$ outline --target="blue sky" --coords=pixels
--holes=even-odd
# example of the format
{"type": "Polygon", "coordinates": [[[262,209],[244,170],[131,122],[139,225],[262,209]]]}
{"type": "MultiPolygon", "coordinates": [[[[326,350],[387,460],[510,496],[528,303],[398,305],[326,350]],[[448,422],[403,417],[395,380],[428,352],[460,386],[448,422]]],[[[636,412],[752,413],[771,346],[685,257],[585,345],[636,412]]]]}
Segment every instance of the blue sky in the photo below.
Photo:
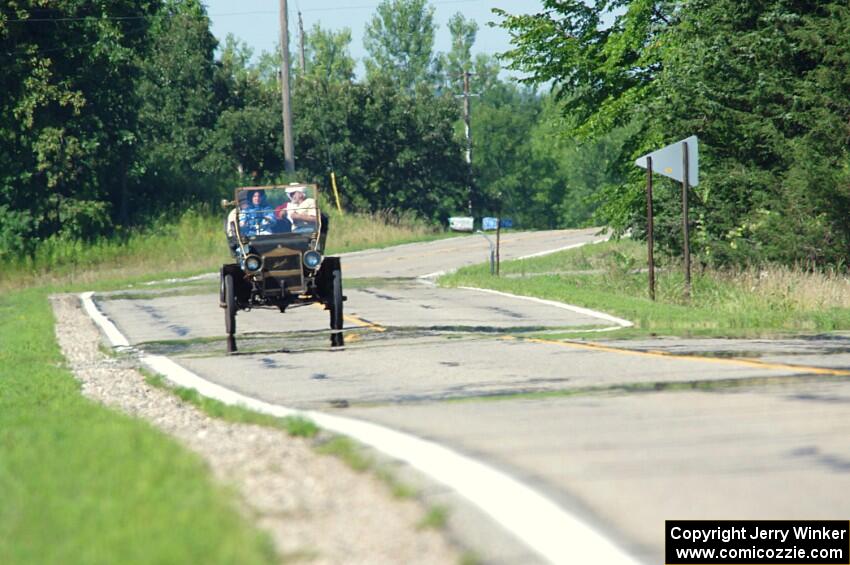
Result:
{"type": "MultiPolygon", "coordinates": [[[[228,32],[245,41],[255,50],[255,54],[273,50],[278,40],[279,31],[278,0],[203,0],[211,20],[213,34],[222,41],[228,32]]],[[[480,26],[473,52],[495,54],[510,49],[509,34],[500,28],[489,28],[486,23],[500,19],[491,13],[491,8],[498,7],[512,14],[537,12],[542,9],[540,0],[431,0],[430,4],[435,8],[435,22],[438,26],[435,39],[435,50],[445,52],[450,49],[450,36],[446,23],[453,14],[460,11],[466,18],[475,20],[480,26]]],[[[287,0],[290,17],[290,41],[293,48],[297,45],[297,11],[301,11],[305,29],[309,29],[316,23],[327,29],[338,30],[348,26],[352,32],[351,55],[358,60],[358,74],[362,74],[362,60],[366,55],[363,45],[363,35],[364,27],[374,14],[380,0],[287,0]]]]}

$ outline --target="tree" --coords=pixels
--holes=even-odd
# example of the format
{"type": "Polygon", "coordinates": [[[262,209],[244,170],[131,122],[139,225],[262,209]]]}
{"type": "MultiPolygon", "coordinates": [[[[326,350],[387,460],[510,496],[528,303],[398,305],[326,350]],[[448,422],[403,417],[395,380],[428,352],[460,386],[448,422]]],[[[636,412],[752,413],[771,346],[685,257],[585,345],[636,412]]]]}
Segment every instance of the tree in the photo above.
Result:
{"type": "Polygon", "coordinates": [[[439,57],[440,74],[444,77],[442,82],[448,85],[450,90],[455,93],[463,92],[463,73],[473,71],[474,63],[471,51],[479,27],[475,21],[467,19],[459,12],[452,16],[448,23],[448,27],[451,34],[451,50],[446,54],[439,57]]]}
{"type": "Polygon", "coordinates": [[[725,0],[693,2],[682,14],[679,24],[670,32],[663,58],[664,71],[659,77],[658,99],[650,108],[660,111],[658,129],[673,136],[689,132],[700,135],[703,180],[695,193],[696,238],[705,255],[714,262],[766,260],[815,264],[845,262],[850,243],[850,134],[846,125],[850,122],[850,81],[847,77],[846,38],[850,30],[850,8],[843,2],[804,1],[789,3],[777,0],[742,4],[725,0]]]}
{"type": "Polygon", "coordinates": [[[276,73],[266,57],[262,57],[259,66],[251,62],[253,51],[245,44],[228,34],[217,68],[215,82],[218,104],[218,114],[214,129],[207,138],[204,145],[205,157],[200,166],[203,171],[241,184],[273,181],[283,169],[281,112],[280,107],[280,94],[276,73]]]}
{"type": "Polygon", "coordinates": [[[152,22],[150,47],[139,56],[140,75],[136,86],[139,102],[139,159],[133,175],[138,179],[132,191],[132,211],[155,211],[171,203],[218,194],[218,185],[208,176],[200,174],[200,163],[205,155],[203,149],[210,133],[215,125],[218,111],[214,90],[215,70],[214,52],[217,43],[209,30],[210,23],[204,8],[198,0],[167,0],[152,22]]]}
{"type": "MultiPolygon", "coordinates": [[[[721,263],[772,260],[820,265],[845,261],[850,244],[850,136],[846,125],[850,120],[845,39],[850,31],[850,7],[842,2],[768,0],[743,4],[732,0],[660,2],[645,0],[585,3],[545,1],[546,12],[530,16],[505,16],[504,24],[515,36],[515,48],[507,54],[512,67],[531,73],[529,81],[552,81],[564,113],[575,120],[567,124],[566,136],[599,141],[619,130],[628,138],[612,147],[612,171],[625,180],[619,184],[600,187],[602,204],[598,215],[614,226],[641,235],[644,221],[643,174],[631,165],[634,157],[694,133],[700,137],[701,181],[691,195],[694,244],[702,260],[721,263]],[[610,26],[601,25],[608,10],[622,10],[610,26]]],[[[676,194],[662,183],[656,193],[659,224],[673,227],[682,221],[676,194]]],[[[659,229],[657,238],[661,245],[680,250],[679,229],[659,229]]]]}
{"type": "Polygon", "coordinates": [[[417,84],[434,82],[433,64],[434,60],[433,50],[435,26],[433,20],[434,8],[428,5],[426,0],[382,0],[372,20],[366,25],[364,40],[365,47],[370,56],[365,62],[368,78],[371,80],[379,76],[384,76],[401,88],[411,92],[417,84]]]}
{"type": "Polygon", "coordinates": [[[400,214],[409,211],[430,219],[444,219],[456,210],[464,193],[465,167],[461,157],[461,147],[454,134],[453,124],[458,118],[458,107],[453,99],[440,97],[427,88],[420,89],[415,96],[399,90],[391,81],[379,77],[365,84],[345,83],[330,83],[327,98],[323,98],[323,91],[306,86],[297,88],[293,101],[296,140],[298,144],[302,171],[312,179],[326,184],[329,154],[333,160],[346,206],[350,209],[372,212],[382,211],[400,214]]]}
{"type": "Polygon", "coordinates": [[[502,24],[513,36],[514,48],[502,56],[509,61],[508,68],[529,74],[521,80],[529,85],[550,82],[565,112],[576,118],[576,133],[585,136],[601,135],[630,122],[634,117],[639,104],[651,94],[654,80],[661,70],[661,38],[677,16],[676,2],[647,0],[597,0],[587,4],[581,0],[543,0],[545,10],[535,15],[509,15],[501,9],[493,11],[504,18],[502,24]],[[613,21],[609,26],[603,23],[611,17],[613,21]]]}
{"type": "Polygon", "coordinates": [[[160,5],[157,1],[101,0],[59,0],[48,3],[24,0],[0,8],[0,64],[4,70],[0,79],[0,254],[32,251],[39,241],[52,236],[88,237],[109,231],[126,201],[126,183],[137,148],[138,99],[134,96],[134,82],[138,76],[137,55],[145,49],[151,19],[160,5]]]}
{"type": "Polygon", "coordinates": [[[351,33],[350,29],[345,28],[337,32],[323,29],[319,24],[315,24],[305,37],[305,52],[306,70],[299,69],[299,76],[306,76],[308,80],[333,82],[352,81],[354,77],[355,60],[350,56],[351,33]]]}

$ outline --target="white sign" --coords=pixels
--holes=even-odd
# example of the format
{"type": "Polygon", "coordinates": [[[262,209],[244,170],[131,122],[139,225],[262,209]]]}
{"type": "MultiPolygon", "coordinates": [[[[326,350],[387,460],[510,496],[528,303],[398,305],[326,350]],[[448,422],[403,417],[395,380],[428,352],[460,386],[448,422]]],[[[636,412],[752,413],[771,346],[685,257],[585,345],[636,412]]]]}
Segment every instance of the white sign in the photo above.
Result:
{"type": "Polygon", "coordinates": [[[637,159],[635,164],[644,169],[648,168],[647,158],[651,156],[653,172],[672,178],[680,182],[684,180],[683,149],[683,144],[688,143],[688,185],[693,186],[698,186],[698,141],[697,136],[691,136],[683,140],[672,144],[637,159]]]}
{"type": "Polygon", "coordinates": [[[456,231],[466,231],[471,232],[473,231],[474,219],[473,217],[449,217],[449,226],[451,230],[456,231]]]}

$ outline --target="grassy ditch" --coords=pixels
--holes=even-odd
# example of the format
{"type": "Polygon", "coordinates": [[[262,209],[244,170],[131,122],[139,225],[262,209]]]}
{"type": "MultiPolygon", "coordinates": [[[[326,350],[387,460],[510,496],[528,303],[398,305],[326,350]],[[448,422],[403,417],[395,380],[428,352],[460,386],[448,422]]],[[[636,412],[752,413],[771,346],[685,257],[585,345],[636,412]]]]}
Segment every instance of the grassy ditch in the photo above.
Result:
{"type": "Polygon", "coordinates": [[[277,561],[270,541],[247,523],[237,511],[234,495],[213,482],[202,460],[147,424],[110,410],[81,397],[78,384],[66,368],[53,336],[53,321],[44,288],[7,294],[0,301],[0,492],[4,493],[0,510],[0,563],[269,563],[277,561]]]}
{"type": "Polygon", "coordinates": [[[645,246],[628,240],[591,245],[542,257],[502,263],[500,277],[491,277],[487,264],[466,268],[440,279],[440,283],[447,286],[475,286],[565,302],[610,313],[634,322],[635,328],[616,332],[609,336],[636,337],[650,334],[688,336],[746,337],[850,330],[850,280],[840,273],[814,273],[782,266],[754,267],[735,270],[695,269],[692,274],[692,295],[690,301],[683,298],[684,278],[679,265],[663,258],[657,274],[656,303],[648,299],[645,246]]]}

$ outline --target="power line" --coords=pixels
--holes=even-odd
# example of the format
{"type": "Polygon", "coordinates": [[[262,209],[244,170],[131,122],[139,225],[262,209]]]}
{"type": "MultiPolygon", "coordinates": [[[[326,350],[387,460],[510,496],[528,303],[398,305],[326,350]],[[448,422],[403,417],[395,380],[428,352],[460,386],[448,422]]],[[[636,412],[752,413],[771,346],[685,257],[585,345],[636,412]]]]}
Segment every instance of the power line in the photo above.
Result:
{"type": "MultiPolygon", "coordinates": [[[[364,9],[377,8],[378,4],[371,4],[369,5],[360,5],[344,6],[320,8],[309,8],[304,10],[304,12],[311,12],[334,11],[353,9],[364,9]]],[[[430,2],[430,4],[440,5],[445,4],[460,4],[480,2],[484,0],[438,0],[430,2]]]]}
{"type": "MultiPolygon", "coordinates": [[[[56,22],[66,22],[90,20],[134,20],[177,16],[183,14],[153,14],[149,15],[127,16],[90,16],[45,18],[29,18],[7,19],[4,23],[33,23],[56,22]]],[[[379,4],[371,4],[367,5],[354,5],[320,8],[306,8],[302,12],[317,12],[347,10],[368,9],[377,8],[379,4]]],[[[225,17],[236,16],[277,14],[277,11],[247,11],[245,12],[234,12],[210,14],[206,14],[207,17],[225,17]]],[[[436,5],[444,5],[474,3],[484,0],[437,0],[429,3],[436,5]]]]}

